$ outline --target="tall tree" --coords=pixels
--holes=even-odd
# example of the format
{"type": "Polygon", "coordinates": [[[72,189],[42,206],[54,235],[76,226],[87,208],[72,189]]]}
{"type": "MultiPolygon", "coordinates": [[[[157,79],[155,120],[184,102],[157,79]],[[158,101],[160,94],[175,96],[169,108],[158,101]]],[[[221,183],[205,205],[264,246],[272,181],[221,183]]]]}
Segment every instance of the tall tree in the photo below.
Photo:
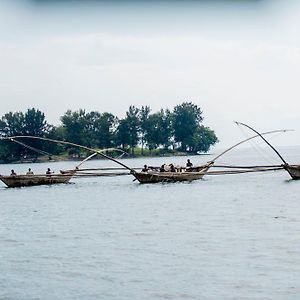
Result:
{"type": "MultiPolygon", "coordinates": [[[[1,120],[0,125],[0,131],[2,136],[17,136],[28,135],[38,137],[45,137],[48,133],[51,128],[51,126],[46,122],[44,113],[34,108],[26,110],[25,114],[22,112],[10,112],[4,115],[1,120]]],[[[10,143],[7,147],[10,149],[11,155],[17,159],[28,155],[32,155],[37,156],[37,152],[31,150],[23,146],[10,143]]],[[[42,150],[45,148],[43,143],[39,140],[33,139],[26,141],[26,144],[37,149],[42,150]]]]}
{"type": "Polygon", "coordinates": [[[129,129],[130,129],[128,120],[126,118],[119,120],[119,122],[116,131],[115,139],[115,143],[117,146],[121,146],[124,151],[127,147],[129,143],[130,137],[129,129]]]}
{"type": "Polygon", "coordinates": [[[192,140],[192,144],[190,145],[191,149],[190,150],[195,153],[200,152],[204,152],[204,153],[208,152],[211,146],[215,145],[218,141],[218,139],[214,131],[209,128],[202,125],[198,126],[195,132],[192,140]]]}
{"type": "Polygon", "coordinates": [[[91,146],[94,147],[94,146],[102,148],[108,148],[112,146],[114,141],[114,132],[117,119],[113,114],[105,112],[101,114],[97,112],[92,112],[87,114],[87,134],[91,140],[91,146]]]}
{"type": "Polygon", "coordinates": [[[2,117],[2,118],[0,126],[1,126],[0,131],[1,129],[1,135],[6,136],[8,136],[25,135],[24,128],[24,116],[23,112],[10,112],[6,114],[2,117]]]}
{"type": "Polygon", "coordinates": [[[126,113],[126,117],[125,119],[128,125],[128,129],[129,137],[128,143],[131,149],[131,153],[134,154],[134,147],[138,144],[139,140],[139,135],[138,137],[139,131],[139,109],[132,105],[131,105],[126,113]]]}
{"type": "Polygon", "coordinates": [[[169,110],[165,110],[161,109],[159,112],[149,115],[146,136],[145,136],[149,149],[155,149],[160,146],[164,146],[164,148],[168,148],[169,147],[171,143],[171,139],[173,130],[172,129],[171,114],[169,110]]]}
{"type": "Polygon", "coordinates": [[[141,151],[142,155],[144,154],[144,150],[145,138],[147,131],[149,123],[148,121],[150,112],[151,111],[149,106],[142,106],[139,112],[140,131],[141,141],[141,151]]]}
{"type": "Polygon", "coordinates": [[[45,134],[49,132],[50,127],[46,121],[44,113],[34,108],[32,108],[27,110],[24,116],[24,125],[23,130],[25,134],[35,136],[41,137],[45,135],[45,134]]]}
{"type": "Polygon", "coordinates": [[[69,110],[61,117],[61,121],[65,129],[64,131],[65,135],[65,139],[68,141],[86,146],[89,146],[88,139],[86,135],[87,121],[86,114],[85,110],[80,109],[80,110],[73,112],[69,110]]]}
{"type": "Polygon", "coordinates": [[[182,151],[187,151],[188,147],[192,144],[194,135],[199,125],[203,120],[202,113],[201,109],[196,105],[191,102],[185,102],[180,105],[175,106],[173,113],[173,124],[175,141],[181,144],[182,151]]]}
{"type": "MultiPolygon", "coordinates": [[[[39,110],[35,109],[36,108],[31,108],[26,111],[24,117],[24,134],[31,135],[29,136],[43,137],[47,136],[49,132],[51,129],[51,125],[48,124],[45,117],[45,114],[39,110]]],[[[37,149],[44,150],[47,148],[46,144],[40,140],[35,139],[30,141],[29,142],[30,145],[37,149]]]]}

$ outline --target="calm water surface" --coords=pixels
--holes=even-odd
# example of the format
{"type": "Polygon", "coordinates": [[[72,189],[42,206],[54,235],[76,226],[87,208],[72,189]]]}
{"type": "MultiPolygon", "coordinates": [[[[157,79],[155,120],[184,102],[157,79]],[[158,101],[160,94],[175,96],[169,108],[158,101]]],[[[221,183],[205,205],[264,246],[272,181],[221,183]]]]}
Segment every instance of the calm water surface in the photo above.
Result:
{"type": "MultiPolygon", "coordinates": [[[[208,176],[203,180],[187,183],[140,185],[129,176],[105,178],[77,178],[72,180],[72,184],[11,189],[0,186],[0,300],[109,299],[123,300],[142,299],[300,299],[300,181],[291,181],[284,171],[256,174],[208,176]]],[[[227,156],[222,162],[247,164],[264,163],[258,154],[242,151],[227,156]]],[[[186,157],[122,160],[131,166],[141,166],[145,163],[156,165],[166,162],[185,163],[186,157]]],[[[44,172],[48,166],[55,170],[74,167],[75,162],[58,162],[29,165],[37,173],[44,172]]],[[[300,148],[282,149],[289,162],[300,162],[300,148]]],[[[28,164],[14,165],[0,165],[0,174],[7,174],[12,167],[19,173],[26,172],[28,164]]],[[[90,161],[87,166],[112,166],[108,161],[90,161]]],[[[191,157],[195,164],[210,160],[209,156],[191,157]]]]}

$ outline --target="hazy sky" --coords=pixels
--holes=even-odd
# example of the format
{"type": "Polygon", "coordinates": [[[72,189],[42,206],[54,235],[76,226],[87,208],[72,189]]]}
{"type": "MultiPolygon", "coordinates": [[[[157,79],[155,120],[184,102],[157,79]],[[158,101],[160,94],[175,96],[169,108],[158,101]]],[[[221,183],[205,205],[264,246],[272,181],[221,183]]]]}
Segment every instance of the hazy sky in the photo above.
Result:
{"type": "Polygon", "coordinates": [[[185,101],[192,101],[204,110],[204,123],[215,131],[220,140],[219,147],[224,147],[240,140],[243,136],[232,120],[243,121],[262,131],[292,127],[295,131],[279,138],[275,144],[300,145],[300,84],[300,0],[269,0],[151,1],[84,1],[0,0],[0,116],[10,111],[24,111],[28,108],[35,107],[45,112],[47,120],[54,125],[59,124],[59,118],[68,109],[75,110],[82,108],[87,110],[108,111],[122,117],[130,105],[150,105],[154,112],[161,108],[171,108],[185,101]]]}

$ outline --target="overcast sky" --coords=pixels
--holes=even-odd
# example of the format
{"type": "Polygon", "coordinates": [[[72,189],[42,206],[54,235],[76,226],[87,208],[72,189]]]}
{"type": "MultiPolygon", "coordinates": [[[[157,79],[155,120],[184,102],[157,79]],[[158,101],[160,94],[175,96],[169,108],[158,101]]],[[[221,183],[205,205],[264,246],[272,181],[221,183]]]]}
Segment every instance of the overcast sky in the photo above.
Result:
{"type": "Polygon", "coordinates": [[[211,127],[220,139],[219,147],[225,147],[238,141],[244,137],[232,120],[238,120],[248,123],[261,131],[285,128],[294,128],[295,132],[286,134],[278,139],[274,144],[287,145],[300,145],[300,83],[300,0],[253,0],[167,1],[89,1],[4,0],[0,0],[0,116],[10,111],[23,111],[34,106],[44,112],[48,121],[55,125],[59,124],[59,117],[69,109],[74,110],[81,108],[103,112],[108,111],[122,118],[129,105],[141,106],[149,104],[154,112],[162,108],[171,108],[185,101],[192,101],[204,110],[204,125],[211,127]]]}

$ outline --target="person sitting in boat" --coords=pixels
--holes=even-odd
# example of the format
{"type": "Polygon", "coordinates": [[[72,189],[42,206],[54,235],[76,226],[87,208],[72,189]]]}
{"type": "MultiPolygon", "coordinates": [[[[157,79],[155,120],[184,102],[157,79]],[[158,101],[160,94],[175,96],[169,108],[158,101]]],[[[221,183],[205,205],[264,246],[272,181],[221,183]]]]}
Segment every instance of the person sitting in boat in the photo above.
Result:
{"type": "Polygon", "coordinates": [[[191,161],[189,160],[191,159],[187,159],[186,167],[189,168],[193,167],[193,165],[191,161]]]}
{"type": "Polygon", "coordinates": [[[142,172],[148,172],[149,170],[149,169],[147,165],[143,165],[145,166],[143,167],[142,172]]]}
{"type": "Polygon", "coordinates": [[[165,164],[163,164],[162,166],[161,164],[160,171],[161,172],[165,172],[166,171],[165,168],[165,164]]]}
{"type": "Polygon", "coordinates": [[[171,164],[169,165],[170,169],[170,172],[176,172],[176,170],[173,164],[171,164]]]}
{"type": "Polygon", "coordinates": [[[47,168],[46,174],[49,175],[55,172],[53,172],[53,170],[52,172],[50,168],[47,168]]]}
{"type": "Polygon", "coordinates": [[[193,164],[192,163],[190,160],[191,159],[187,159],[186,167],[186,171],[190,172],[191,171],[192,171],[193,164]]]}
{"type": "Polygon", "coordinates": [[[34,174],[32,170],[30,169],[32,168],[29,168],[26,174],[27,175],[33,175],[34,174]]]}
{"type": "Polygon", "coordinates": [[[15,171],[12,169],[11,172],[10,176],[16,176],[17,175],[15,171]]]}

